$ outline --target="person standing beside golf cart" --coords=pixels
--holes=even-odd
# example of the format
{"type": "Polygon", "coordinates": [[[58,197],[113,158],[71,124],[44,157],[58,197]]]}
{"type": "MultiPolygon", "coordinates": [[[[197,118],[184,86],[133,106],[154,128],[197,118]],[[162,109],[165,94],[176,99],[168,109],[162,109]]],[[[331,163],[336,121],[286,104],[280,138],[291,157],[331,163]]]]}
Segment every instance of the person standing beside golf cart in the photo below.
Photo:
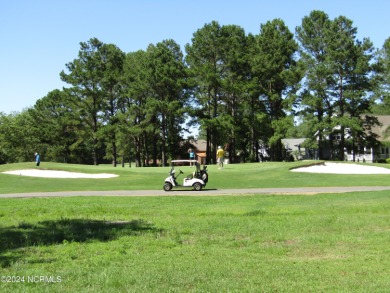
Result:
{"type": "Polygon", "coordinates": [[[224,156],[224,151],[221,146],[218,146],[217,155],[217,161],[219,169],[223,168],[224,156]]]}
{"type": "MultiPolygon", "coordinates": [[[[192,160],[196,159],[195,158],[195,153],[191,147],[188,151],[189,155],[189,159],[192,160]]],[[[191,161],[190,163],[190,167],[193,167],[193,163],[191,161]]]]}

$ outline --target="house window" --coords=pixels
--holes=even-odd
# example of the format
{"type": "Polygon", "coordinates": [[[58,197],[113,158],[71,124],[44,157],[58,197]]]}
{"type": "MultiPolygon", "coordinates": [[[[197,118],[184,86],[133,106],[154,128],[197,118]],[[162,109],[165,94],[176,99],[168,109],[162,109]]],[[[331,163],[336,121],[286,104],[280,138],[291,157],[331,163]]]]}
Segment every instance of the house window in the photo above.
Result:
{"type": "Polygon", "coordinates": [[[338,134],[334,135],[334,140],[339,141],[341,141],[341,134],[338,134]]]}
{"type": "Polygon", "coordinates": [[[387,147],[381,147],[381,153],[382,157],[386,158],[389,157],[389,148],[387,147]]]}

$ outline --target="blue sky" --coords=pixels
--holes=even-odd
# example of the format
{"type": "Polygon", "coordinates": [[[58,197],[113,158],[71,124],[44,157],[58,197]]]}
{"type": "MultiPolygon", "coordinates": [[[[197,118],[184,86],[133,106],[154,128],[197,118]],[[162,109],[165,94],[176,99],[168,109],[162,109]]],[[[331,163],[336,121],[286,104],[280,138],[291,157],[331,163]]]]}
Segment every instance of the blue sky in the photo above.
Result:
{"type": "Polygon", "coordinates": [[[193,0],[28,0],[0,0],[0,112],[8,114],[14,111],[19,112],[34,105],[36,101],[55,89],[61,89],[67,85],[60,80],[59,73],[66,69],[65,64],[77,58],[80,42],[85,42],[94,37],[105,43],[113,43],[126,53],[141,49],[145,50],[149,44],[159,42],[165,39],[173,39],[184,49],[184,45],[190,42],[194,32],[215,19],[222,25],[235,24],[245,29],[246,33],[259,34],[260,25],[276,18],[281,18],[293,33],[301,23],[301,19],[313,10],[323,10],[332,19],[341,15],[348,17],[358,29],[358,40],[368,36],[377,48],[381,48],[385,40],[390,37],[389,13],[390,9],[390,1],[386,0],[273,0],[243,0],[237,1],[223,0],[193,0]]]}

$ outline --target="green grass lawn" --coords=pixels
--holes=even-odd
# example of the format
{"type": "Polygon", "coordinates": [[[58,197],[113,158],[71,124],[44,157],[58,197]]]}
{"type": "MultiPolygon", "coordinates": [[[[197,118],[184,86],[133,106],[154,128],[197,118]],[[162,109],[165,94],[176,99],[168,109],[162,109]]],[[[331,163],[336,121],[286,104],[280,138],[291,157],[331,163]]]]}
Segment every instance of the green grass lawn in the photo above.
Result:
{"type": "MultiPolygon", "coordinates": [[[[113,167],[109,165],[92,166],[51,163],[43,162],[40,167],[35,167],[34,162],[27,163],[0,165],[0,194],[9,193],[57,191],[108,190],[136,190],[161,189],[170,169],[169,167],[131,168],[113,167]],[[2,174],[3,171],[25,169],[33,168],[71,171],[89,173],[111,173],[119,175],[119,177],[106,179],[73,179],[39,178],[2,174]]],[[[291,172],[290,169],[299,166],[315,163],[311,162],[301,162],[283,163],[277,162],[244,164],[228,165],[222,170],[218,170],[215,165],[208,166],[209,174],[209,182],[206,188],[241,188],[304,187],[327,186],[361,186],[390,185],[389,175],[352,175],[318,174],[291,172]]],[[[180,167],[185,174],[179,177],[179,182],[186,175],[192,173],[195,168],[185,167],[180,167]]],[[[387,167],[387,164],[380,164],[381,167],[387,167]]]]}
{"type": "Polygon", "coordinates": [[[388,214],[390,207],[390,195],[386,192],[363,192],[336,195],[328,194],[312,196],[271,196],[267,195],[206,197],[90,197],[1,199],[0,214],[0,275],[24,278],[24,282],[0,282],[0,292],[387,292],[390,287],[390,218],[388,214]],[[46,278],[41,281],[36,276],[46,278]]]}
{"type": "MultiPolygon", "coordinates": [[[[202,196],[148,197],[75,197],[53,198],[0,198],[0,292],[387,292],[390,287],[390,216],[390,195],[388,191],[378,192],[360,192],[339,194],[305,195],[202,196]]],[[[229,165],[222,171],[213,166],[209,166],[210,182],[208,188],[389,185],[388,175],[337,175],[294,173],[288,169],[308,162],[276,163],[229,165]]],[[[114,173],[121,176],[111,179],[49,179],[0,174],[0,193],[41,191],[86,190],[160,189],[170,168],[114,168],[110,166],[85,166],[45,163],[40,167],[90,173],[114,173]]],[[[33,163],[0,165],[0,171],[34,168],[33,163]]],[[[186,174],[194,169],[182,168],[186,174]]]]}

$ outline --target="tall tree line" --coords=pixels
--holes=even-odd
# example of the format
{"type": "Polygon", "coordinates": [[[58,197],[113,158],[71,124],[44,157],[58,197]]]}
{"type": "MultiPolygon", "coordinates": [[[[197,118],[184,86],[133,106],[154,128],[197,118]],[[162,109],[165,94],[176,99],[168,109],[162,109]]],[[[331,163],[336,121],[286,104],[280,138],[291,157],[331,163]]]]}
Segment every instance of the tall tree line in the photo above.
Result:
{"type": "Polygon", "coordinates": [[[300,43],[301,60],[305,70],[305,79],[303,83],[303,91],[299,100],[301,109],[304,113],[303,118],[306,123],[310,125],[307,137],[318,147],[320,160],[325,156],[323,152],[328,143],[330,151],[330,158],[343,160],[344,150],[347,149],[356,151],[357,145],[364,143],[371,147],[375,146],[375,142],[367,134],[376,121],[370,114],[374,102],[373,95],[375,84],[373,76],[375,72],[375,63],[380,62],[374,60],[374,49],[370,39],[356,40],[357,29],[352,25],[352,21],[343,16],[330,20],[327,14],[321,11],[312,11],[310,15],[303,18],[302,25],[296,29],[297,37],[300,43]],[[341,141],[336,145],[332,144],[337,135],[341,141]]]}
{"type": "Polygon", "coordinates": [[[370,111],[378,112],[378,105],[389,105],[389,40],[376,53],[369,39],[358,40],[352,21],[343,16],[331,19],[323,11],[312,11],[293,34],[280,18],[261,25],[258,35],[248,34],[238,25],[222,25],[214,21],[197,30],[183,52],[175,40],[165,40],[140,51],[125,53],[113,44],[106,44],[95,38],[81,43],[78,57],[67,64],[59,77],[70,86],[60,90],[54,90],[36,102],[35,106],[20,113],[0,116],[0,163],[31,160],[34,152],[40,151],[46,160],[93,164],[109,162],[115,167],[119,161],[135,161],[137,166],[166,165],[170,159],[179,157],[185,152],[184,135],[188,124],[199,124],[200,137],[207,141],[207,163],[214,163],[218,144],[224,146],[231,162],[255,161],[260,144],[268,146],[272,160],[283,160],[284,154],[281,139],[294,132],[297,116],[301,121],[302,135],[308,138],[307,147],[317,148],[321,159],[324,155],[323,150],[329,145],[333,159],[341,159],[345,149],[355,149],[360,143],[375,144],[375,139],[366,134],[375,121],[370,111]],[[330,137],[339,135],[341,140],[334,146],[330,137]]]}

